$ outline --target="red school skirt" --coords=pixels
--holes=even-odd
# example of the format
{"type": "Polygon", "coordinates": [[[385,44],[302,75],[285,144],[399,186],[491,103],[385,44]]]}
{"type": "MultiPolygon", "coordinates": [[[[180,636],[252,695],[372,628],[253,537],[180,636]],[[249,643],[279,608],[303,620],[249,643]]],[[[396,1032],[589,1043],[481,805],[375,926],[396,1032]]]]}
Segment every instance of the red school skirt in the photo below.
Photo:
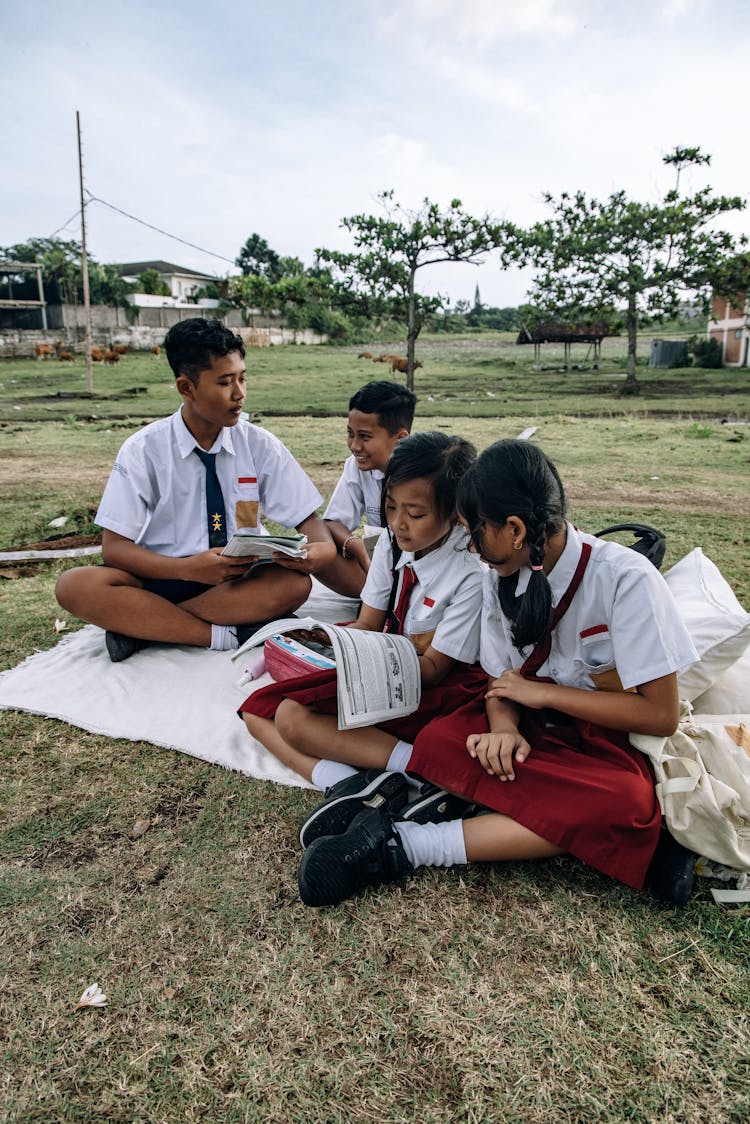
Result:
{"type": "Polygon", "coordinates": [[[523,710],[520,728],[532,749],[526,761],[515,766],[516,780],[502,782],[467,753],[466,743],[468,735],[488,731],[483,691],[457,711],[435,718],[415,739],[408,770],[466,799],[505,815],[594,868],[634,888],[641,889],[658,843],[661,819],[651,768],[647,758],[629,744],[627,734],[573,718],[560,726],[546,725],[543,711],[523,710]]]}
{"type": "MultiPolygon", "coordinates": [[[[423,688],[419,708],[410,715],[379,724],[379,728],[399,739],[411,742],[427,724],[442,715],[449,714],[464,706],[478,695],[484,696],[487,688],[487,674],[478,666],[459,665],[452,669],[443,681],[435,686],[423,688]]],[[[336,668],[272,683],[250,695],[239,708],[239,713],[249,713],[272,720],[281,701],[289,698],[319,713],[338,715],[336,668]]]]}

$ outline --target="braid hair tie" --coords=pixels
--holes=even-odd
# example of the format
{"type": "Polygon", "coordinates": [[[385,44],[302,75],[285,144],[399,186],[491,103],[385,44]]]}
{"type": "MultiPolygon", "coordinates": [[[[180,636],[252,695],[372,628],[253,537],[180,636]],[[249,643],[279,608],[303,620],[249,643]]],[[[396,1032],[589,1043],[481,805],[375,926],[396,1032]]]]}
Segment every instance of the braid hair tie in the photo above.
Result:
{"type": "Polygon", "coordinates": [[[530,568],[532,572],[536,572],[544,570],[543,569],[543,565],[531,565],[530,568]]]}

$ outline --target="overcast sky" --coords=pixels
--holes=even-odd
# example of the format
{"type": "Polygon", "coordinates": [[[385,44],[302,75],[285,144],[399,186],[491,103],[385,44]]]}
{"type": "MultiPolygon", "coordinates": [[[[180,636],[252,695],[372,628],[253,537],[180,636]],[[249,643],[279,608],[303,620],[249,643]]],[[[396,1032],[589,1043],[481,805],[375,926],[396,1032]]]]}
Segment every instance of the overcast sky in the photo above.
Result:
{"type": "MultiPolygon", "coordinates": [[[[622,188],[635,199],[654,200],[672,181],[660,158],[677,145],[699,146],[713,157],[711,168],[695,171],[685,185],[750,197],[750,146],[747,139],[747,75],[750,68],[750,18],[746,0],[323,0],[0,0],[2,171],[0,178],[0,247],[36,236],[80,237],[75,110],[82,114],[85,185],[94,196],[220,256],[209,257],[92,202],[87,208],[88,248],[99,262],[162,259],[225,276],[248,234],[258,231],[278,253],[312,263],[315,246],[349,248],[348,235],[338,226],[342,216],[377,211],[377,192],[393,188],[399,201],[414,207],[426,196],[442,204],[457,196],[469,211],[527,224],[546,215],[541,193],[580,189],[600,197],[622,188]]],[[[528,278],[488,264],[434,269],[424,288],[471,300],[478,282],[484,304],[509,305],[522,301],[528,278]]],[[[749,212],[723,220],[735,233],[750,232],[749,212]]]]}

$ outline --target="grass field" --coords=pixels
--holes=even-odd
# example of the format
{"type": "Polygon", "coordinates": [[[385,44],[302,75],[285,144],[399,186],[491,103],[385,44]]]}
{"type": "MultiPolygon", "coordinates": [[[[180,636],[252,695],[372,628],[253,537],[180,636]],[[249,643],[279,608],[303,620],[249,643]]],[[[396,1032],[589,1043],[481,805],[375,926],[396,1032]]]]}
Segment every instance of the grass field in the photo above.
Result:
{"type": "MultiPolygon", "coordinates": [[[[0,1020],[3,1039],[0,1118],[12,1121],[266,1121],[293,1122],[404,1121],[744,1121],[750,1118],[748,913],[714,905],[702,883],[687,908],[677,912],[615,884],[571,859],[432,872],[326,911],[306,910],[296,892],[297,828],[315,794],[254,781],[146,744],[109,740],[30,715],[0,711],[3,768],[0,783],[0,1020]],[[72,1011],[80,993],[96,979],[110,998],[104,1010],[72,1011]]],[[[543,352],[543,372],[532,371],[531,354],[503,337],[422,340],[417,427],[459,431],[480,446],[529,426],[562,470],[576,523],[587,530],[627,518],[651,522],[668,533],[668,566],[697,544],[718,564],[744,604],[750,604],[747,528],[750,511],[750,378],[747,371],[652,371],[639,367],[644,393],[637,399],[618,399],[623,341],[609,341],[601,371],[559,371],[559,355],[543,352]]],[[[84,367],[19,360],[0,365],[1,546],[7,548],[51,536],[50,520],[67,515],[64,532],[88,530],[115,451],[130,431],[177,405],[165,360],[129,354],[115,370],[94,370],[96,399],[82,397],[84,367]]],[[[290,348],[251,352],[248,408],[292,447],[323,492],[330,492],[344,457],[343,408],[348,395],[367,378],[387,376],[386,368],[356,359],[358,349],[290,348]]],[[[53,584],[59,563],[0,568],[1,668],[55,643],[53,584]]]]}

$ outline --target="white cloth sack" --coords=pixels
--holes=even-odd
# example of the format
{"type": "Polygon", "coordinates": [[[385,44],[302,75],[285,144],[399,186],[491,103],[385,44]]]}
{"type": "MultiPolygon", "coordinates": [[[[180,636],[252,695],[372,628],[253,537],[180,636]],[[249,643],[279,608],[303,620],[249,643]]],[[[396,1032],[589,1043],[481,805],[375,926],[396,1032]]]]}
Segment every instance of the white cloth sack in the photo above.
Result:
{"type": "Polygon", "coordinates": [[[726,671],[742,657],[750,645],[750,614],[743,607],[716,565],[699,548],[695,548],[665,573],[664,577],[700,657],[698,661],[678,673],[679,698],[692,701],[709,690],[726,671]]]}
{"type": "Polygon", "coordinates": [[[744,739],[745,747],[750,746],[750,715],[716,715],[694,714],[686,705],[677,730],[669,739],[631,733],[630,742],[651,759],[656,779],[656,791],[668,829],[676,840],[699,855],[738,871],[750,871],[750,751],[736,742],[744,739]]]}

